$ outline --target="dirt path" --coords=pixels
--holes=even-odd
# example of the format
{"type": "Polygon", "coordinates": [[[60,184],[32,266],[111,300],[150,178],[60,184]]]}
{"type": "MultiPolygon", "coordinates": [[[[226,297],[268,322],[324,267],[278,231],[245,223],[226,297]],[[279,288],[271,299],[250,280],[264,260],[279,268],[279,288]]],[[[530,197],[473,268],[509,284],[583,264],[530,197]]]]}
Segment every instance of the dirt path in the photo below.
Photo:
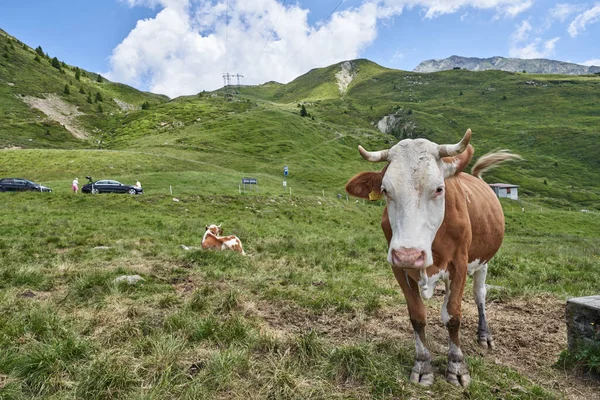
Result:
{"type": "MultiPolygon", "coordinates": [[[[486,361],[511,367],[543,387],[563,394],[567,399],[582,400],[600,399],[600,388],[597,382],[588,381],[568,374],[553,366],[562,350],[567,347],[567,338],[564,308],[564,301],[551,297],[537,297],[526,299],[512,299],[505,302],[490,302],[487,307],[488,322],[494,336],[496,347],[493,351],[485,351],[476,344],[477,324],[478,320],[477,309],[473,299],[468,296],[463,301],[462,348],[465,355],[479,355],[485,357],[486,361]]],[[[353,342],[359,337],[369,338],[394,339],[412,343],[413,335],[405,305],[381,310],[375,316],[359,315],[354,316],[329,314],[315,315],[290,303],[276,304],[262,302],[258,304],[252,303],[247,308],[247,312],[261,317],[276,336],[284,336],[290,332],[297,333],[313,329],[334,342],[353,342]]],[[[440,311],[443,297],[438,289],[437,295],[427,303],[429,320],[427,331],[430,351],[436,356],[444,356],[447,351],[448,334],[441,322],[440,311]]]]}
{"type": "Polygon", "coordinates": [[[85,114],[78,110],[76,106],[67,103],[54,94],[44,94],[45,99],[31,96],[27,96],[20,98],[28,105],[41,111],[51,119],[63,125],[75,138],[82,139],[87,139],[90,135],[78,125],[76,121],[77,117],[85,114]]]}

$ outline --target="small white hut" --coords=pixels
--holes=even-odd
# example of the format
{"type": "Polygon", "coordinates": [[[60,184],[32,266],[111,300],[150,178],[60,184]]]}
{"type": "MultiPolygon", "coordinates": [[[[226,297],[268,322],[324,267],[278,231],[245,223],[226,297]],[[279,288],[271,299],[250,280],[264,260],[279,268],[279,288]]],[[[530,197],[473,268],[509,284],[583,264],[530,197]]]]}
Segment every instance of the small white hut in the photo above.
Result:
{"type": "Polygon", "coordinates": [[[488,184],[496,194],[498,198],[509,198],[514,200],[518,200],[518,191],[519,185],[506,184],[502,183],[488,184]]]}

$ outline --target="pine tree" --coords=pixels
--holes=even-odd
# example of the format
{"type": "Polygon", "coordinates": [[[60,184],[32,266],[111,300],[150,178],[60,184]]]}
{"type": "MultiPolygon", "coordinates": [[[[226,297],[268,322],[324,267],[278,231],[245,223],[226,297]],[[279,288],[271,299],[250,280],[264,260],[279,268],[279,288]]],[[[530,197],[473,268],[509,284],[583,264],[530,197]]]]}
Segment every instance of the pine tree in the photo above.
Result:
{"type": "Polygon", "coordinates": [[[306,109],[304,104],[301,105],[300,116],[304,117],[308,116],[308,113],[306,109]]]}
{"type": "Polygon", "coordinates": [[[83,94],[87,94],[86,93],[82,86],[81,86],[79,90],[79,93],[83,94]]]}
{"type": "Polygon", "coordinates": [[[141,105],[142,110],[148,110],[150,107],[150,105],[148,101],[145,101],[142,105],[142,107],[141,105]]]}
{"type": "Polygon", "coordinates": [[[97,77],[97,82],[100,83],[104,82],[103,81],[103,79],[101,75],[99,73],[97,77]]]}
{"type": "Polygon", "coordinates": [[[93,103],[93,101],[91,95],[92,94],[88,94],[87,98],[87,102],[91,104],[93,103]]]}
{"type": "Polygon", "coordinates": [[[103,100],[102,96],[100,92],[96,92],[95,98],[95,102],[97,103],[99,102],[103,102],[103,100]]]}
{"type": "Polygon", "coordinates": [[[81,75],[80,70],[81,69],[77,68],[75,70],[75,78],[77,81],[81,81],[80,80],[81,75]]]}
{"type": "Polygon", "coordinates": [[[60,71],[61,69],[61,65],[57,57],[54,57],[51,62],[52,66],[60,71]]]}
{"type": "Polygon", "coordinates": [[[39,56],[44,57],[46,56],[41,46],[38,46],[35,50],[35,51],[39,56]]]}
{"type": "Polygon", "coordinates": [[[64,94],[65,94],[69,95],[70,93],[69,85],[67,84],[65,84],[64,90],[64,94]]]}
{"type": "Polygon", "coordinates": [[[99,113],[103,113],[103,108],[101,104],[98,104],[98,106],[97,110],[99,113]]]}

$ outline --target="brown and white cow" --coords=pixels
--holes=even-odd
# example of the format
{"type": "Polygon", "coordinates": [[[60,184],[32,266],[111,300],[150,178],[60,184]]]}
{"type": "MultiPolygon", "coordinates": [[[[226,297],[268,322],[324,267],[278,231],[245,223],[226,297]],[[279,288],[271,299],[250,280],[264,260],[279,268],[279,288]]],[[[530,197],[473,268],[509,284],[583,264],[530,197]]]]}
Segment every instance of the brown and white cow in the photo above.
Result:
{"type": "Polygon", "coordinates": [[[240,239],[236,235],[220,236],[222,233],[222,229],[220,225],[213,224],[205,227],[206,229],[201,245],[203,249],[232,250],[241,253],[242,255],[246,255],[243,249],[240,239]]]}
{"type": "Polygon", "coordinates": [[[499,249],[504,236],[504,218],[501,206],[493,191],[480,177],[483,172],[503,161],[520,157],[506,152],[498,152],[480,158],[474,166],[471,175],[462,172],[471,159],[474,149],[469,143],[472,131],[468,130],[462,140],[454,145],[438,145],[425,139],[403,140],[387,150],[369,152],[358,146],[361,156],[371,162],[389,162],[380,172],[361,172],[347,182],[346,189],[349,194],[362,198],[374,199],[383,195],[386,200],[381,225],[389,246],[387,259],[405,296],[416,340],[416,356],[410,380],[426,386],[433,384],[433,373],[430,354],[425,344],[426,309],[422,300],[431,298],[438,280],[442,280],[447,284],[442,309],[442,320],[449,332],[449,350],[446,377],[449,382],[466,387],[470,382],[469,372],[460,347],[461,304],[467,276],[473,274],[473,289],[479,315],[478,343],[485,348],[493,348],[494,342],[486,321],[485,307],[487,264],[499,249]]]}

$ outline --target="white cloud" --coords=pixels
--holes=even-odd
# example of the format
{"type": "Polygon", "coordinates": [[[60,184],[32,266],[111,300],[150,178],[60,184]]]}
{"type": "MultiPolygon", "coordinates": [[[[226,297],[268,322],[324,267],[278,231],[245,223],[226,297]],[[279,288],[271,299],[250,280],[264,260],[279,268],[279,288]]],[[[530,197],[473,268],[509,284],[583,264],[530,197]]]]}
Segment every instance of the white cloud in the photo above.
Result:
{"type": "Polygon", "coordinates": [[[579,5],[567,3],[559,3],[549,11],[550,18],[554,20],[558,20],[563,23],[567,18],[581,10],[581,6],[579,5]]]}
{"type": "Polygon", "coordinates": [[[513,34],[510,38],[515,42],[521,42],[526,40],[527,39],[532,28],[531,24],[526,20],[525,19],[513,34]]]}
{"type": "Polygon", "coordinates": [[[546,58],[553,55],[557,43],[560,39],[560,37],[555,37],[549,40],[544,41],[539,37],[530,40],[530,35],[533,30],[532,26],[528,20],[524,20],[516,29],[510,37],[510,43],[509,56],[523,59],[546,58]]]}
{"type": "Polygon", "coordinates": [[[574,37],[586,29],[587,25],[600,21],[600,5],[597,5],[592,8],[587,10],[576,17],[571,23],[568,28],[568,31],[571,37],[574,37]]]}
{"type": "Polygon", "coordinates": [[[592,60],[588,60],[580,64],[590,66],[600,66],[600,59],[590,59],[592,60]]]}
{"type": "Polygon", "coordinates": [[[222,72],[242,73],[244,84],[256,84],[272,80],[287,82],[310,69],[358,57],[376,38],[378,25],[388,18],[401,14],[404,9],[416,7],[424,10],[426,19],[471,8],[494,11],[503,15],[514,16],[531,6],[531,0],[365,0],[361,5],[336,11],[328,20],[310,24],[307,19],[310,11],[297,2],[288,2],[287,7],[279,0],[119,0],[132,7],[149,7],[159,9],[153,18],[138,21],[135,27],[113,51],[109,59],[110,69],[106,74],[107,78],[171,96],[196,93],[202,90],[213,90],[223,86],[222,72]]]}
{"type": "Polygon", "coordinates": [[[555,38],[548,40],[544,42],[541,38],[537,38],[532,42],[524,46],[518,46],[515,44],[510,48],[509,52],[509,56],[512,57],[527,59],[543,58],[547,58],[553,55],[555,48],[556,44],[560,39],[560,37],[555,37],[555,38]]]}
{"type": "Polygon", "coordinates": [[[530,8],[533,4],[533,0],[383,0],[383,3],[389,6],[399,8],[406,7],[410,8],[414,7],[418,7],[426,10],[425,18],[434,18],[446,14],[454,13],[463,8],[471,8],[487,10],[494,10],[503,15],[514,17],[530,8]]]}
{"type": "Polygon", "coordinates": [[[308,25],[308,11],[297,5],[284,7],[275,0],[229,0],[229,11],[224,6],[224,2],[199,1],[194,4],[185,4],[171,0],[160,0],[164,8],[153,18],[140,21],[124,40],[114,49],[110,59],[110,70],[108,78],[138,86],[147,86],[151,91],[172,96],[196,93],[204,89],[212,90],[223,86],[222,72],[240,73],[244,76],[243,83],[256,84],[271,80],[286,82],[316,66],[324,66],[347,59],[357,58],[361,50],[375,39],[377,32],[377,20],[382,14],[374,3],[366,3],[359,7],[335,13],[329,20],[316,26],[308,25]],[[227,13],[229,24],[225,23],[227,13]]]}

